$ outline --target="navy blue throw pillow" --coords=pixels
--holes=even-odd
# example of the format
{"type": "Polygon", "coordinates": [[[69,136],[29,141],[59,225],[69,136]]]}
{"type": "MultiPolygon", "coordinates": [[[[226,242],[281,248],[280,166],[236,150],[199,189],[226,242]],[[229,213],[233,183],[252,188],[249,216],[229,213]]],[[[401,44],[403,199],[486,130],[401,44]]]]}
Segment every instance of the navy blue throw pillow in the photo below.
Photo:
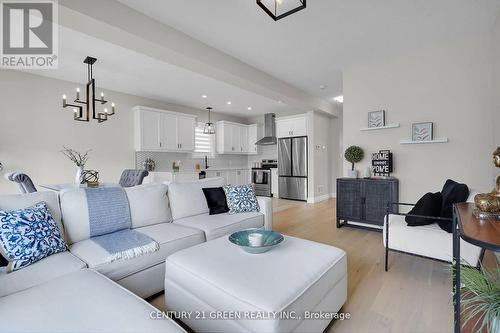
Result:
{"type": "MultiPolygon", "coordinates": [[[[456,203],[466,202],[469,195],[469,189],[467,185],[458,183],[452,180],[448,179],[444,185],[441,192],[443,200],[440,216],[444,218],[452,218],[452,214],[453,204],[456,203]]],[[[439,226],[444,230],[450,233],[452,232],[452,224],[451,220],[449,221],[439,221],[439,226]]]]}
{"type": "MultiPolygon", "coordinates": [[[[432,193],[427,193],[420,199],[409,213],[410,214],[428,216],[435,217],[439,217],[441,212],[442,204],[442,197],[440,192],[432,193]]],[[[405,220],[408,226],[419,226],[432,224],[436,222],[436,219],[421,218],[423,217],[406,216],[405,220]]]]}
{"type": "Polygon", "coordinates": [[[229,212],[229,207],[228,207],[225,193],[222,187],[217,187],[215,188],[204,188],[202,189],[204,193],[207,203],[209,210],[209,215],[213,215],[218,214],[225,213],[229,212]]]}

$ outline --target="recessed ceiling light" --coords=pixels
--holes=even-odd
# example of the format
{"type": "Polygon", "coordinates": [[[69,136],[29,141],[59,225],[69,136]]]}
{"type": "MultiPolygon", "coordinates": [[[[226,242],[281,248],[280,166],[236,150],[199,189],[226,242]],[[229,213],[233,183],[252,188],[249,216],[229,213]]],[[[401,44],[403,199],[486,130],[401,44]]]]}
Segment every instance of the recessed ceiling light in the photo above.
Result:
{"type": "Polygon", "coordinates": [[[339,95],[341,96],[334,97],[333,100],[339,103],[343,103],[343,95],[339,95]]]}
{"type": "Polygon", "coordinates": [[[325,85],[321,85],[319,86],[320,90],[323,90],[327,88],[329,86],[325,85]]]}
{"type": "Polygon", "coordinates": [[[227,104],[230,105],[233,103],[230,101],[228,101],[227,104]]]}
{"type": "Polygon", "coordinates": [[[207,98],[208,96],[204,94],[205,95],[200,96],[203,98],[207,98]]]}
{"type": "Polygon", "coordinates": [[[250,111],[251,109],[252,111],[252,107],[251,107],[246,108],[250,111]]]}

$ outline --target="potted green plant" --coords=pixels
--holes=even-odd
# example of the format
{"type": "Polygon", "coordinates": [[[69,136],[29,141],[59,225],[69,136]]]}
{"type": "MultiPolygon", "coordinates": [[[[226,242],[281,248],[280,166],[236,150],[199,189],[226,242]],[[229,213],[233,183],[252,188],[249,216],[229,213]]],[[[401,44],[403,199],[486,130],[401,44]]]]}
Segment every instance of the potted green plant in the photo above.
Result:
{"type": "Polygon", "coordinates": [[[364,155],[364,151],[358,146],[351,146],[346,149],[344,156],[347,161],[351,163],[352,167],[351,166],[351,170],[348,171],[348,176],[351,178],[357,178],[358,176],[358,171],[354,169],[354,164],[359,162],[363,159],[364,155]]]}
{"type": "Polygon", "coordinates": [[[462,286],[461,293],[461,305],[463,317],[463,325],[471,327],[472,331],[477,332],[500,333],[500,268],[489,270],[483,267],[480,271],[473,267],[463,266],[461,270],[461,282],[462,286]]]}

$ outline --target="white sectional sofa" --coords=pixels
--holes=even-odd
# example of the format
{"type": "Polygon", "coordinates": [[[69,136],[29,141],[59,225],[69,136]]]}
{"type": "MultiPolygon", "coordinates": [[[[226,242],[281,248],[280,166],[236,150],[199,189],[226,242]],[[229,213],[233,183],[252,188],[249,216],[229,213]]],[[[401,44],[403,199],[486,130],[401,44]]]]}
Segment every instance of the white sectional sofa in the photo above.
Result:
{"type": "MultiPolygon", "coordinates": [[[[133,228],[154,239],[161,246],[158,251],[131,259],[105,263],[106,252],[89,238],[88,223],[88,210],[84,189],[73,189],[60,192],[36,192],[32,194],[0,196],[0,210],[13,210],[25,208],[42,201],[46,202],[65,237],[69,250],[49,257],[20,270],[9,273],[0,268],[0,323],[9,322],[13,311],[4,311],[8,304],[17,304],[29,300],[31,292],[36,295],[34,304],[41,313],[20,322],[8,328],[13,331],[31,327],[36,331],[36,318],[46,316],[51,317],[48,326],[40,326],[41,331],[73,330],[78,331],[135,331],[122,329],[120,325],[116,326],[101,324],[105,316],[97,316],[94,324],[92,317],[101,310],[106,312],[116,307],[126,323],[136,320],[138,324],[126,326],[132,328],[144,321],[146,326],[138,331],[159,331],[160,326],[154,326],[148,316],[143,315],[147,308],[139,297],[145,298],[164,290],[165,268],[165,259],[175,252],[236,231],[250,227],[272,229],[272,204],[269,198],[258,197],[260,212],[229,215],[230,214],[209,215],[202,188],[223,186],[222,178],[213,178],[195,182],[164,185],[144,185],[125,189],[129,204],[133,228]],[[82,303],[70,311],[76,315],[59,321],[55,319],[61,316],[58,312],[71,303],[82,303]],[[41,300],[45,297],[52,298],[46,308],[41,300]],[[86,318],[92,322],[83,324],[78,318],[86,318]],[[86,302],[85,297],[92,298],[93,302],[86,302]],[[134,312],[133,307],[143,310],[134,312]],[[136,304],[129,309],[130,302],[136,304]]],[[[162,319],[164,332],[183,331],[179,327],[162,319]]],[[[17,310],[26,310],[21,307],[17,310]]]]}

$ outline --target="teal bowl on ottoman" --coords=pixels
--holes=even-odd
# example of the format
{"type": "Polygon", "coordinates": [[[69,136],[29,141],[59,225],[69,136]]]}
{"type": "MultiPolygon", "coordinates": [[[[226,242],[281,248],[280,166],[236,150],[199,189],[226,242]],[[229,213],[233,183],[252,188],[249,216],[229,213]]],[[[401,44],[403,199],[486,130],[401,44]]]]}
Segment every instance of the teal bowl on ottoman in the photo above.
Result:
{"type": "Polygon", "coordinates": [[[257,254],[266,252],[270,250],[280,244],[284,239],[283,235],[279,233],[273,231],[260,229],[246,229],[234,233],[229,236],[229,241],[238,246],[245,251],[252,254],[257,254]]]}

